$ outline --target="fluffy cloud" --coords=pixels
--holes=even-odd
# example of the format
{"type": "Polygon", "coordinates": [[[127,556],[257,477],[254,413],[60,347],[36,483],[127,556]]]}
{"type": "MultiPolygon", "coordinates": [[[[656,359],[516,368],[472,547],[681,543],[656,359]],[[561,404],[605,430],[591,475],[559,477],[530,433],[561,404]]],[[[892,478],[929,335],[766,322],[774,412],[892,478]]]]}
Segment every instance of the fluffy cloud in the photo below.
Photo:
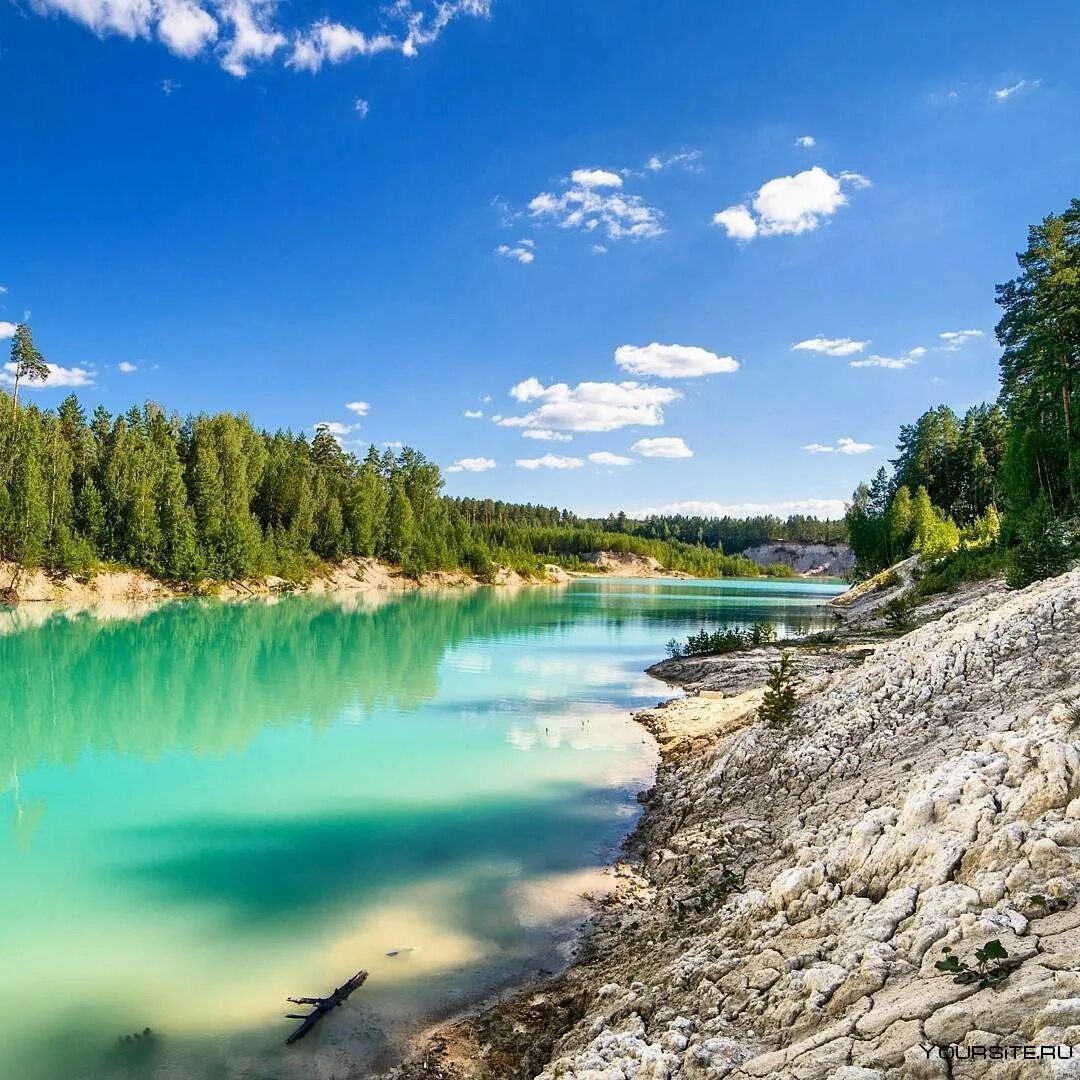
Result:
{"type": "Polygon", "coordinates": [[[758,230],[758,223],[745,205],[738,205],[716,213],[713,218],[713,223],[725,228],[729,238],[740,240],[750,240],[757,236],[758,230]]]}
{"type": "Polygon", "coordinates": [[[837,448],[838,452],[848,455],[858,455],[872,451],[874,448],[872,444],[858,442],[848,437],[843,437],[837,440],[837,448]]]}
{"type": "Polygon", "coordinates": [[[217,20],[197,4],[188,2],[164,4],[157,28],[158,37],[173,54],[186,58],[195,56],[217,38],[219,29],[217,20]]]}
{"type": "Polygon", "coordinates": [[[480,419],[484,416],[483,410],[468,410],[468,409],[463,412],[464,417],[470,419],[480,419]]]}
{"type": "Polygon", "coordinates": [[[137,365],[127,361],[122,361],[117,365],[117,369],[122,373],[128,374],[136,372],[138,369],[137,365]]]}
{"type": "Polygon", "coordinates": [[[323,18],[294,38],[291,52],[286,65],[297,69],[316,72],[326,63],[337,64],[359,56],[368,57],[399,48],[399,43],[390,34],[381,33],[370,37],[360,30],[323,18]]]}
{"type": "Polygon", "coordinates": [[[658,376],[668,378],[693,377],[738,371],[740,364],[730,356],[720,356],[699,346],[665,345],[654,343],[644,346],[622,345],[615,350],[615,358],[617,365],[633,374],[658,376]]]}
{"type": "Polygon", "coordinates": [[[632,425],[656,426],[663,423],[663,406],[678,400],[682,395],[671,387],[656,387],[636,382],[583,382],[572,388],[568,384],[558,383],[545,387],[537,378],[529,378],[511,388],[510,396],[521,403],[535,403],[535,408],[524,416],[498,417],[495,422],[503,426],[560,431],[582,431],[605,432],[632,425]]]}
{"type": "Polygon", "coordinates": [[[576,169],[571,174],[571,183],[586,188],[602,188],[606,187],[621,188],[623,184],[622,177],[616,173],[601,169],[576,169]]]}
{"type": "Polygon", "coordinates": [[[645,204],[641,196],[621,192],[623,180],[617,173],[600,169],[577,169],[564,181],[565,189],[558,193],[542,192],[529,201],[527,211],[533,218],[551,221],[565,229],[579,229],[588,233],[601,232],[609,239],[645,239],[657,237],[663,233],[660,211],[645,204]]]}
{"type": "Polygon", "coordinates": [[[796,138],[795,145],[802,148],[813,148],[816,144],[816,139],[810,135],[804,135],[796,138]]]}
{"type": "Polygon", "coordinates": [[[802,447],[803,450],[812,453],[829,453],[836,452],[847,455],[856,455],[866,453],[874,449],[872,444],[858,442],[848,437],[838,439],[835,446],[817,443],[808,444],[802,447]]]}
{"type": "Polygon", "coordinates": [[[914,365],[926,353],[926,349],[920,345],[897,357],[889,357],[874,355],[867,358],[851,361],[849,366],[857,368],[875,367],[889,369],[903,369],[914,365]]]}
{"type": "Polygon", "coordinates": [[[757,236],[796,235],[817,229],[823,220],[829,217],[848,202],[847,188],[865,188],[871,183],[859,173],[841,172],[835,177],[817,165],[794,175],[776,178],[765,183],[754,196],[751,207],[741,204],[716,213],[713,218],[714,223],[725,228],[729,237],[740,240],[751,240],[757,236]]]}
{"type": "MultiPolygon", "coordinates": [[[[95,372],[81,367],[68,368],[48,362],[49,375],[47,381],[40,381],[24,379],[20,382],[20,386],[29,389],[76,388],[94,385],[95,372]]],[[[8,362],[0,370],[0,383],[13,387],[15,380],[16,364],[8,362]]],[[[0,333],[5,325],[12,325],[0,323],[0,333]]]]}
{"type": "Polygon", "coordinates": [[[540,441],[565,442],[572,441],[573,437],[570,435],[543,428],[527,428],[521,433],[524,438],[540,441]]]}
{"type": "Polygon", "coordinates": [[[7,321],[0,321],[0,339],[5,339],[13,336],[17,328],[17,324],[7,321]]]}
{"type": "Polygon", "coordinates": [[[467,472],[483,472],[496,468],[496,463],[493,459],[482,457],[466,457],[458,460],[445,470],[450,473],[467,472]]]}
{"type": "Polygon", "coordinates": [[[597,451],[587,455],[589,461],[595,464],[603,466],[625,466],[633,464],[633,459],[606,451],[597,451]]]}
{"type": "Polygon", "coordinates": [[[798,342],[792,345],[792,349],[798,351],[809,351],[834,356],[847,356],[860,352],[868,345],[870,341],[847,338],[836,338],[816,337],[798,342]]]}
{"type": "Polygon", "coordinates": [[[971,341],[979,339],[985,336],[983,331],[976,329],[968,329],[957,331],[947,331],[939,334],[939,338],[944,343],[943,347],[949,351],[957,351],[971,341]]]}
{"type": "Polygon", "coordinates": [[[354,110],[360,119],[364,119],[369,115],[370,109],[370,103],[365,99],[361,98],[357,98],[354,103],[354,110]]]}
{"type": "Polygon", "coordinates": [[[514,259],[520,263],[526,265],[532,263],[535,258],[535,243],[527,238],[518,241],[516,245],[501,244],[495,249],[495,253],[500,256],[514,259]]]}
{"type": "Polygon", "coordinates": [[[390,29],[371,34],[324,17],[306,26],[288,28],[278,24],[279,12],[289,10],[272,0],[32,0],[31,9],[40,14],[64,14],[103,37],[111,33],[131,39],[157,37],[172,54],[185,58],[197,57],[214,44],[223,69],[237,77],[245,77],[253,64],[267,61],[287,47],[286,64],[295,69],[316,72],[326,63],[335,64],[357,57],[392,51],[408,57],[415,56],[420,48],[434,42],[448,25],[460,16],[489,17],[492,0],[392,0],[381,12],[390,29]]]}
{"type": "Polygon", "coordinates": [[[337,438],[341,438],[357,429],[360,425],[350,425],[332,421],[322,421],[312,425],[316,431],[324,430],[329,434],[337,438]]]}
{"type": "Polygon", "coordinates": [[[539,458],[527,459],[516,459],[516,465],[521,468],[529,470],[545,469],[566,470],[571,470],[579,468],[583,465],[583,461],[579,458],[556,455],[548,453],[539,458]]]}
{"type": "Polygon", "coordinates": [[[631,450],[645,457],[674,459],[689,458],[693,456],[693,451],[689,448],[681,437],[658,437],[639,440],[632,445],[631,450]]]}
{"type": "Polygon", "coordinates": [[[794,514],[803,514],[825,518],[841,518],[845,510],[845,502],[841,499],[798,499],[768,503],[725,503],[703,500],[690,500],[671,503],[660,507],[641,509],[634,517],[646,517],[652,515],[683,514],[692,516],[739,517],[750,517],[770,515],[783,516],[794,514]]]}
{"type": "Polygon", "coordinates": [[[221,13],[232,28],[231,37],[222,43],[221,65],[227,72],[239,78],[246,77],[252,63],[268,60],[288,42],[286,36],[272,25],[273,10],[271,0],[228,0],[221,8],[221,13]]]}
{"type": "Polygon", "coordinates": [[[367,416],[370,410],[370,406],[367,402],[361,401],[354,401],[345,404],[345,408],[360,417],[367,416]]]}

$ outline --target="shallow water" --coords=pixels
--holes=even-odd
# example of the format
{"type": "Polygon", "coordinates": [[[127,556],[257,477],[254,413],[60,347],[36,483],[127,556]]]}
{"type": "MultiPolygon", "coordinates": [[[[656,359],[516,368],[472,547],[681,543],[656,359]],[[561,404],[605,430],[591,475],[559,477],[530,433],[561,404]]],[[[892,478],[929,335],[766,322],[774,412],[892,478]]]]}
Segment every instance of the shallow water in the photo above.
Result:
{"type": "Polygon", "coordinates": [[[565,586],[372,596],[295,597],[239,603],[179,602],[141,611],[52,614],[40,608],[0,609],[0,1076],[26,1079],[341,1077],[348,1063],[386,1060],[415,1027],[502,986],[561,964],[586,891],[637,817],[636,793],[650,783],[656,752],[628,712],[671,694],[641,670],[662,655],[665,642],[707,625],[771,618],[782,632],[811,631],[833,624],[822,603],[840,587],[821,582],[585,580],[565,586]],[[285,1052],[285,996],[324,994],[363,966],[370,982],[303,1042],[285,1052]]]}

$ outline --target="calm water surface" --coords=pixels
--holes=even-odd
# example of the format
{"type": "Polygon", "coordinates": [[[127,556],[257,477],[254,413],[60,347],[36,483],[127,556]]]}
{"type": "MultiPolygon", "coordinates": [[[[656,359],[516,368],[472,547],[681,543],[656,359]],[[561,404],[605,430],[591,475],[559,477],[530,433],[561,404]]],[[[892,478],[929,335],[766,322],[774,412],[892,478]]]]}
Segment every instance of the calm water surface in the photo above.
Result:
{"type": "Polygon", "coordinates": [[[585,580],[569,586],[374,597],[298,597],[241,603],[177,602],[146,611],[51,614],[36,608],[0,609],[0,1077],[39,1080],[138,1078],[229,1080],[343,1076],[349,1062],[385,1060],[415,1027],[501,986],[559,965],[581,905],[572,903],[634,824],[637,792],[652,782],[654,747],[628,713],[671,694],[642,673],[669,640],[708,625],[770,618],[784,633],[831,626],[824,603],[840,586],[805,582],[585,580]],[[284,997],[325,993],[361,967],[371,970],[369,984],[301,1044],[284,1051],[284,997]],[[149,1026],[151,1038],[122,1039],[149,1026]]]}

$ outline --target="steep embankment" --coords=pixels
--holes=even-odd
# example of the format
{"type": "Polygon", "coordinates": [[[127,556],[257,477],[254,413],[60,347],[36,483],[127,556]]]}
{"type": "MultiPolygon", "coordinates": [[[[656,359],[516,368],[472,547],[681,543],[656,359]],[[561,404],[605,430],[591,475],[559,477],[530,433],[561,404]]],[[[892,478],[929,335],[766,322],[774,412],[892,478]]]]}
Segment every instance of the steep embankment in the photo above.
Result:
{"type": "MultiPolygon", "coordinates": [[[[166,583],[138,570],[106,570],[82,577],[30,569],[8,562],[0,562],[0,603],[49,602],[72,605],[82,605],[103,602],[158,600],[189,595],[196,592],[231,598],[289,591],[329,592],[335,591],[405,590],[429,587],[469,587],[479,585],[479,581],[465,571],[433,571],[416,578],[395,567],[375,559],[351,558],[338,564],[324,567],[301,583],[291,582],[275,576],[247,580],[204,583],[196,587],[166,583]]],[[[499,567],[493,584],[523,584],[526,580],[512,570],[499,567]]],[[[565,582],[570,578],[560,567],[551,565],[543,568],[543,583],[565,582]]]]}
{"type": "MultiPolygon", "coordinates": [[[[399,1076],[624,1080],[628,1078],[797,1078],[801,1080],[897,1080],[901,1078],[1077,1075],[1066,1062],[945,1060],[942,1053],[1013,1044],[1080,1045],[1080,570],[1012,594],[999,585],[901,638],[802,664],[808,676],[795,721],[782,731],[758,724],[754,664],[744,664],[747,679],[673,702],[639,717],[659,737],[665,758],[636,839],[638,864],[621,868],[619,900],[601,916],[581,963],[557,981],[446,1032],[399,1076]],[[976,966],[976,950],[996,939],[1008,955],[989,964],[1003,975],[994,989],[937,970],[947,945],[960,962],[976,966]]],[[[700,685],[718,673],[715,659],[693,673],[700,685]]]]}
{"type": "Polygon", "coordinates": [[[655,557],[628,552],[601,551],[584,554],[581,561],[594,565],[597,571],[620,577],[666,577],[687,579],[692,575],[677,571],[666,570],[655,557]]]}
{"type": "Polygon", "coordinates": [[[772,541],[746,550],[740,554],[762,566],[786,565],[796,573],[808,576],[846,576],[854,566],[855,559],[853,551],[847,543],[808,543],[793,541],[772,541]]]}

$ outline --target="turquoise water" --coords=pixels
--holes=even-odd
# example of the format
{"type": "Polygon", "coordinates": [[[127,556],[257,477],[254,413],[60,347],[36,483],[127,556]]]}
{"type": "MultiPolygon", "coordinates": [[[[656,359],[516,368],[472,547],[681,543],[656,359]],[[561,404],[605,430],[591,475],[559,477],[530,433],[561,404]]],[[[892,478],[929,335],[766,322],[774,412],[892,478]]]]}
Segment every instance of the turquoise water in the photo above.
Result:
{"type": "Polygon", "coordinates": [[[628,713],[671,694],[641,671],[660,656],[666,641],[706,625],[770,618],[785,632],[816,630],[833,622],[821,604],[839,589],[824,582],[583,580],[569,586],[372,596],[296,597],[235,603],[189,601],[144,610],[50,613],[41,608],[0,609],[0,1077],[53,1080],[153,1077],[234,1080],[343,1075],[348,1062],[384,1062],[415,1027],[491,991],[561,964],[586,891],[634,823],[637,792],[651,783],[655,748],[628,713]],[[363,966],[370,982],[303,1042],[285,1051],[285,996],[324,994],[363,966]],[[151,1037],[123,1040],[149,1026],[151,1037]]]}

